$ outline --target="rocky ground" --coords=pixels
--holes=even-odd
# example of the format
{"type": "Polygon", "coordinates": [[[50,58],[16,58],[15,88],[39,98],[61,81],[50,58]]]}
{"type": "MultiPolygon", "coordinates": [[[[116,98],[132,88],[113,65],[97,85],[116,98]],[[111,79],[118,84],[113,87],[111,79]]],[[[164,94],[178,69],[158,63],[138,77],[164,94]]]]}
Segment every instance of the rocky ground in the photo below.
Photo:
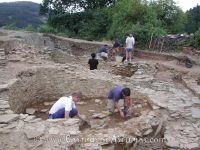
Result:
{"type": "Polygon", "coordinates": [[[83,149],[88,150],[101,149],[118,150],[116,149],[155,150],[163,150],[167,149],[171,150],[188,149],[196,150],[200,149],[200,85],[196,84],[200,75],[199,56],[190,56],[190,58],[196,62],[192,68],[187,68],[182,64],[177,64],[177,54],[159,54],[145,51],[133,59],[132,64],[128,66],[112,61],[101,61],[98,70],[90,71],[87,64],[90,53],[95,51],[98,47],[105,43],[95,42],[90,42],[59,37],[52,35],[44,35],[30,32],[10,31],[1,30],[0,33],[0,133],[0,149],[17,149],[24,150],[29,149],[46,150],[83,149]],[[90,126],[84,124],[78,118],[66,120],[62,119],[54,120],[46,120],[48,111],[54,102],[61,96],[68,95],[75,90],[81,90],[84,94],[84,100],[78,104],[80,112],[86,116],[89,120],[90,126]],[[106,95],[109,89],[117,84],[129,87],[133,91],[131,95],[135,102],[133,106],[135,114],[133,118],[126,120],[120,119],[117,114],[113,117],[107,116],[106,107],[106,95]]]}

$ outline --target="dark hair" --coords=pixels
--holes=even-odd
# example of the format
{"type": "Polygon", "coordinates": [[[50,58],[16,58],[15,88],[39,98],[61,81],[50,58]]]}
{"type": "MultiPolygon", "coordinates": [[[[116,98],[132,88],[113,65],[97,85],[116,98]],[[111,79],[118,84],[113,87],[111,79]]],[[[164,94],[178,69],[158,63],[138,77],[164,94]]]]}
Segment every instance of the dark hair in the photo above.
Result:
{"type": "Polygon", "coordinates": [[[130,96],[131,92],[130,88],[123,88],[122,90],[122,94],[123,98],[125,96],[130,96]]]}
{"type": "Polygon", "coordinates": [[[81,99],[83,95],[82,96],[82,92],[76,92],[72,93],[72,96],[75,96],[81,99]]]}
{"type": "Polygon", "coordinates": [[[128,37],[130,33],[129,32],[124,35],[127,37],[128,37]]]}
{"type": "Polygon", "coordinates": [[[95,52],[94,54],[93,52],[91,55],[92,58],[95,58],[96,56],[95,52]]]}

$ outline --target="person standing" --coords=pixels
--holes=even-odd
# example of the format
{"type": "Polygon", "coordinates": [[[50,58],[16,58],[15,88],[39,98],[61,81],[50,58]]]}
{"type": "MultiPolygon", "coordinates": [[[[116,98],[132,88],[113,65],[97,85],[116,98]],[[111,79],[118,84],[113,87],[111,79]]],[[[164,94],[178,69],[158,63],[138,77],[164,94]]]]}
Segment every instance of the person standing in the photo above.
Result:
{"type": "Polygon", "coordinates": [[[99,64],[97,59],[95,59],[96,55],[95,53],[92,53],[91,56],[93,58],[89,59],[88,63],[90,67],[90,71],[91,70],[97,69],[98,64],[99,64]]]}
{"type": "Polygon", "coordinates": [[[134,50],[135,39],[134,38],[132,35],[133,34],[129,34],[127,38],[126,39],[126,47],[125,45],[126,53],[126,60],[124,61],[128,62],[127,61],[131,62],[133,50],[134,50]]]}

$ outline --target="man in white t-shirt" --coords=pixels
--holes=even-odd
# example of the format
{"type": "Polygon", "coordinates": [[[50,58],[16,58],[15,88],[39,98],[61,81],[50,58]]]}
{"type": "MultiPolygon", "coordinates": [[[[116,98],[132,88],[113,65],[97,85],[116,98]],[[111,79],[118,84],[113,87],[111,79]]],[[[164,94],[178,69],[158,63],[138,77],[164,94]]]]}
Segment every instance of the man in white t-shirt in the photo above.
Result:
{"type": "Polygon", "coordinates": [[[80,101],[82,97],[82,93],[80,92],[76,92],[71,95],[73,96],[65,97],[61,97],[52,107],[49,112],[49,117],[48,117],[49,119],[66,118],[66,119],[75,117],[77,114],[79,118],[80,116],[77,109],[75,104],[79,101],[80,101]]]}
{"type": "Polygon", "coordinates": [[[133,36],[131,35],[133,34],[129,34],[127,38],[126,39],[126,60],[124,61],[128,62],[127,61],[131,62],[132,54],[132,53],[134,49],[135,40],[133,36]]]}

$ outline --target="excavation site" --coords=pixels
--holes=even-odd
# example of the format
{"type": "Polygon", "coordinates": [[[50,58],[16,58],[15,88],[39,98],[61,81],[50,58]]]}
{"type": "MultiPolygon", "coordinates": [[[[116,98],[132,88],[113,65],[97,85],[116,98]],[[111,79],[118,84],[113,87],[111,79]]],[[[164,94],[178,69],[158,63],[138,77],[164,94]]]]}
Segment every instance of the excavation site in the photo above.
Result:
{"type": "MultiPolygon", "coordinates": [[[[139,50],[136,48],[132,61],[128,64],[121,62],[122,57],[119,53],[116,61],[99,59],[98,70],[89,70],[88,61],[93,53],[101,46],[106,44],[112,49],[112,43],[104,42],[87,41],[62,37],[50,34],[43,34],[31,32],[19,31],[11,31],[0,29],[0,146],[0,150],[96,150],[200,150],[200,52],[185,48],[182,52],[178,53],[172,52],[164,52],[145,50],[139,50]],[[133,102],[130,107],[134,111],[129,119],[123,119],[118,111],[110,115],[107,107],[108,95],[109,90],[118,85],[130,88],[133,102]],[[76,104],[79,113],[85,118],[87,118],[87,123],[77,117],[67,119],[63,118],[59,119],[48,119],[48,115],[51,108],[60,97],[69,96],[75,91],[81,91],[83,95],[82,99],[76,104]],[[192,66],[186,65],[186,59],[190,59],[192,66]]],[[[124,106],[124,101],[120,100],[119,105],[122,110],[124,106]]]]}

